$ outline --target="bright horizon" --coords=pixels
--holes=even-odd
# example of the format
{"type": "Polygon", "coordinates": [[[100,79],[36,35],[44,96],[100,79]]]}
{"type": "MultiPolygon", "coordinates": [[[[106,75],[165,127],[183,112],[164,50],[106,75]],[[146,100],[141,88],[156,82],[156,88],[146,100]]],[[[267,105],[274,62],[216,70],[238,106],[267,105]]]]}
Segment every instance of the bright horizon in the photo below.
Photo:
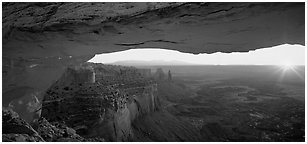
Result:
{"type": "Polygon", "coordinates": [[[267,48],[258,49],[254,51],[244,52],[223,53],[219,52],[211,54],[196,54],[184,53],[174,50],[146,48],[140,49],[132,49],[124,51],[95,55],[89,62],[100,63],[113,63],[119,61],[156,61],[154,60],[163,61],[180,61],[193,64],[202,65],[305,65],[305,47],[301,45],[293,45],[286,44],[267,48]]]}

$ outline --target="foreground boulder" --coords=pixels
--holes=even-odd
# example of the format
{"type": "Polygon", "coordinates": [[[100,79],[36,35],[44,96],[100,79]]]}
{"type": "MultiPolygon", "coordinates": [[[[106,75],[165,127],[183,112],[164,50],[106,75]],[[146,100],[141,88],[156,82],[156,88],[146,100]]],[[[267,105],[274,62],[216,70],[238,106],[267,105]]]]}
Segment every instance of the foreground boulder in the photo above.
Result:
{"type": "Polygon", "coordinates": [[[61,142],[79,142],[83,141],[100,142],[106,141],[102,138],[88,138],[86,139],[77,134],[75,130],[66,126],[65,124],[58,122],[49,123],[46,119],[42,117],[37,121],[36,125],[37,129],[36,130],[29,124],[24,120],[20,118],[18,114],[12,110],[7,108],[3,108],[2,112],[3,114],[2,130],[3,132],[2,137],[2,141],[5,142],[61,142]]]}
{"type": "Polygon", "coordinates": [[[50,123],[44,118],[40,118],[38,122],[39,122],[38,130],[37,130],[38,132],[42,137],[45,140],[49,142],[59,141],[66,141],[77,142],[84,141],[84,138],[83,138],[77,134],[75,130],[66,126],[66,125],[59,123],[55,123],[55,125],[54,125],[50,123]]]}
{"type": "Polygon", "coordinates": [[[20,118],[19,118],[18,114],[11,110],[12,109],[3,108],[2,113],[2,135],[3,141],[21,141],[38,142],[42,142],[44,141],[42,137],[32,128],[30,124],[29,124],[24,120],[20,118]]]}
{"type": "Polygon", "coordinates": [[[30,136],[27,134],[2,134],[2,141],[5,142],[40,142],[40,140],[32,136],[30,136]]]}

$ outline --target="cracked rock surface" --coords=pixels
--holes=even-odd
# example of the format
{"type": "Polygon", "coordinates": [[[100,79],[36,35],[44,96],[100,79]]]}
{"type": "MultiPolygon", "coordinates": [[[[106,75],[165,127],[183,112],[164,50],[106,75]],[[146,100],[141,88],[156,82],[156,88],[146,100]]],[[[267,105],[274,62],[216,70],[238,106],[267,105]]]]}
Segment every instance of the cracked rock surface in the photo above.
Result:
{"type": "MultiPolygon", "coordinates": [[[[287,43],[304,45],[305,17],[305,10],[304,3],[211,3],[206,3],[3,3],[2,11],[3,61],[3,101],[5,106],[9,105],[12,101],[38,93],[42,93],[55,81],[60,78],[67,66],[79,64],[87,61],[97,54],[140,48],[159,48],[177,50],[182,52],[195,53],[234,52],[243,52],[287,43]]],[[[28,113],[25,102],[20,109],[19,113],[28,113]]],[[[36,96],[41,100],[41,94],[36,96]]]]}
{"type": "Polygon", "coordinates": [[[99,53],[118,51],[135,48],[158,47],[168,49],[173,49],[184,52],[195,53],[229,52],[246,51],[287,43],[294,44],[304,44],[304,3],[3,3],[3,20],[4,52],[6,56],[15,57],[19,56],[40,58],[48,56],[55,56],[64,57],[69,56],[92,55],[99,53]]]}
{"type": "Polygon", "coordinates": [[[10,109],[5,108],[1,108],[3,109],[2,112],[2,140],[5,142],[13,141],[17,141],[22,142],[20,141],[26,142],[24,141],[33,142],[40,142],[44,141],[42,137],[25,121],[23,119],[19,118],[18,114],[10,109]]]}

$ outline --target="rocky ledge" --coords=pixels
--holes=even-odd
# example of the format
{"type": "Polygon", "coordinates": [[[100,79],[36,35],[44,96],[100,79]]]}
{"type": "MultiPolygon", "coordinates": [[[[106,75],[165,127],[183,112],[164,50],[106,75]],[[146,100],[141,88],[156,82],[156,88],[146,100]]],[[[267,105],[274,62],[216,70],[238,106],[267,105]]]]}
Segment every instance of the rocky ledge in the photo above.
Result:
{"type": "Polygon", "coordinates": [[[42,117],[34,124],[32,126],[28,123],[19,117],[19,115],[12,110],[7,108],[3,108],[2,112],[3,116],[2,128],[3,132],[2,137],[3,142],[11,142],[9,141],[18,142],[42,142],[47,141],[45,142],[58,141],[85,141],[85,139],[76,134],[74,130],[70,128],[65,125],[54,125],[50,123],[45,119],[42,117]]]}
{"type": "Polygon", "coordinates": [[[42,117],[44,117],[51,122],[58,122],[63,123],[72,128],[80,135],[87,138],[104,138],[109,141],[128,141],[133,138],[133,134],[131,124],[138,116],[157,110],[159,107],[159,100],[156,94],[157,90],[156,85],[150,78],[145,78],[139,70],[131,67],[111,66],[100,64],[86,64],[81,66],[73,67],[68,68],[62,77],[47,91],[42,104],[42,117]]]}
{"type": "Polygon", "coordinates": [[[56,122],[50,123],[44,118],[42,117],[35,123],[31,125],[24,120],[20,118],[18,114],[12,110],[8,108],[3,108],[2,113],[3,117],[2,128],[2,141],[5,142],[76,142],[87,141],[85,142],[92,141],[101,141],[99,142],[105,141],[105,140],[101,138],[97,138],[87,139],[82,137],[77,134],[75,130],[66,126],[65,124],[56,122]]]}
{"type": "Polygon", "coordinates": [[[42,137],[32,128],[30,124],[29,124],[25,121],[23,119],[19,118],[19,115],[10,109],[4,108],[2,108],[2,137],[3,141],[30,141],[35,142],[44,141],[42,137]]]}
{"type": "MultiPolygon", "coordinates": [[[[30,94],[43,93],[63,74],[67,66],[71,64],[77,65],[91,59],[96,54],[106,53],[138,48],[159,48],[177,50],[182,52],[197,53],[232,52],[246,52],[252,50],[284,44],[305,44],[305,8],[304,3],[214,3],[206,3],[3,3],[2,27],[3,33],[3,100],[5,106],[30,94]]],[[[34,115],[26,110],[26,105],[19,106],[15,110],[23,115],[34,115]]],[[[42,100],[40,94],[37,99],[42,100]]],[[[28,121],[30,118],[22,117],[28,121]]]]}

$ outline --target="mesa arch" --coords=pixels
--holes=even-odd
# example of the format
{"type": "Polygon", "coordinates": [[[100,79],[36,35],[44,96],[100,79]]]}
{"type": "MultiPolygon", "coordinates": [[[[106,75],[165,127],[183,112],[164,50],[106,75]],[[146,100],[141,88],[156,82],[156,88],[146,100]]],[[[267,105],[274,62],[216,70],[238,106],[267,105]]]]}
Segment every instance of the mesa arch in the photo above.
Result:
{"type": "Polygon", "coordinates": [[[197,53],[232,52],[241,52],[284,44],[305,44],[305,3],[3,3],[2,29],[3,51],[3,102],[6,102],[33,92],[42,91],[50,86],[63,72],[67,65],[81,63],[89,60],[96,54],[119,51],[136,48],[160,48],[177,50],[182,52],[197,53]]]}

